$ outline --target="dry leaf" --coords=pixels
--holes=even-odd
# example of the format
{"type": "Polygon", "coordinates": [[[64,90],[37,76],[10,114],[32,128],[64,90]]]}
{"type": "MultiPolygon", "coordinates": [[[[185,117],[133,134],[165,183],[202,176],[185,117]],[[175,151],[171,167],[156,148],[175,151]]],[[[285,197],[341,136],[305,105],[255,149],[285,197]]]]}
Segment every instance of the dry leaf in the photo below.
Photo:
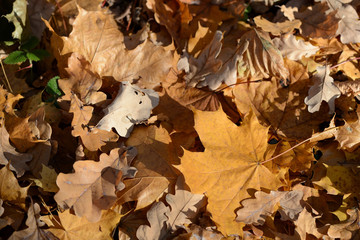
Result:
{"type": "Polygon", "coordinates": [[[335,110],[335,99],[339,97],[341,93],[334,83],[334,79],[330,75],[330,66],[321,66],[316,68],[317,72],[313,78],[314,84],[309,90],[308,95],[304,101],[307,106],[308,104],[308,112],[313,113],[319,111],[322,101],[328,102],[330,108],[329,113],[333,113],[335,110]]]}
{"type": "Polygon", "coordinates": [[[289,73],[288,69],[284,66],[284,62],[281,54],[277,48],[273,44],[268,34],[260,30],[252,29],[243,35],[240,40],[240,46],[243,44],[248,45],[247,50],[243,53],[243,57],[242,61],[246,68],[245,73],[245,77],[249,74],[252,80],[255,80],[264,78],[268,78],[271,76],[275,76],[285,80],[289,77],[289,73]]]}
{"type": "Polygon", "coordinates": [[[247,224],[262,225],[265,223],[266,217],[272,215],[278,210],[280,205],[283,213],[291,219],[295,220],[297,215],[301,212],[303,208],[300,204],[300,200],[301,200],[304,192],[298,191],[283,192],[277,191],[272,191],[268,194],[258,190],[255,194],[255,199],[247,199],[241,202],[244,207],[239,209],[237,212],[237,216],[236,221],[243,222],[247,224]]]}
{"type": "Polygon", "coordinates": [[[267,20],[267,19],[260,16],[258,16],[254,18],[254,20],[256,25],[266,32],[268,32],[272,34],[272,35],[279,36],[283,34],[289,33],[293,33],[294,29],[299,29],[301,24],[301,21],[296,19],[296,20],[291,21],[279,22],[274,23],[267,20]]]}
{"type": "Polygon", "coordinates": [[[301,240],[306,240],[308,235],[310,234],[316,237],[317,238],[319,238],[323,236],[323,234],[321,234],[316,226],[316,217],[314,217],[304,208],[295,222],[294,220],[295,226],[295,230],[301,240]]]}
{"type": "Polygon", "coordinates": [[[329,226],[328,233],[329,237],[334,238],[347,239],[352,239],[353,234],[351,233],[359,229],[359,220],[360,222],[359,215],[359,210],[357,209],[349,209],[348,208],[347,213],[350,217],[345,221],[341,223],[332,225],[329,226]]]}
{"type": "Polygon", "coordinates": [[[110,105],[105,109],[104,108],[105,115],[99,122],[96,127],[102,130],[110,131],[113,126],[121,137],[129,137],[132,130],[135,124],[139,123],[146,120],[150,117],[151,110],[158,105],[159,101],[159,97],[157,93],[153,90],[149,89],[142,89],[136,86],[137,85],[132,85],[128,82],[122,82],[121,87],[116,97],[110,105]]]}
{"type": "Polygon", "coordinates": [[[118,148],[111,150],[110,155],[102,154],[99,162],[89,160],[85,161],[79,161],[74,164],[75,173],[66,174],[60,173],[57,178],[56,182],[60,189],[60,190],[54,197],[61,208],[65,209],[73,207],[76,215],[80,217],[84,216],[91,222],[96,222],[100,220],[101,216],[101,210],[107,210],[116,202],[116,192],[122,190],[125,186],[122,180],[125,178],[132,178],[136,174],[136,170],[134,167],[130,167],[131,162],[136,154],[136,148],[118,148]]]}
{"type": "Polygon", "coordinates": [[[273,175],[268,168],[260,163],[270,157],[268,152],[267,139],[268,128],[261,126],[252,112],[247,115],[243,121],[242,125],[239,127],[228,120],[226,115],[221,109],[215,112],[207,112],[195,111],[195,127],[205,148],[205,152],[193,152],[185,151],[184,155],[181,160],[181,164],[176,167],[184,174],[186,184],[188,185],[193,193],[205,193],[208,198],[208,210],[211,214],[220,231],[225,235],[236,234],[241,234],[241,228],[243,225],[234,221],[236,216],[233,211],[240,206],[240,201],[249,197],[248,188],[261,189],[259,187],[276,190],[281,185],[280,180],[273,175]]]}
{"type": "Polygon", "coordinates": [[[5,165],[9,164],[9,168],[14,171],[15,171],[17,176],[20,177],[25,173],[25,171],[29,170],[29,168],[26,163],[27,162],[28,162],[32,159],[32,155],[27,153],[20,153],[16,151],[14,147],[12,147],[9,141],[9,135],[7,131],[6,130],[5,126],[1,126],[0,129],[1,137],[0,142],[1,140],[0,147],[1,151],[0,158],[0,163],[1,165],[5,165]]]}
{"type": "Polygon", "coordinates": [[[360,140],[359,136],[360,130],[360,120],[358,119],[357,121],[349,123],[345,120],[345,125],[339,127],[337,130],[334,134],[335,138],[340,144],[341,148],[351,152],[355,150],[360,144],[360,140]]]}
{"type": "Polygon", "coordinates": [[[308,57],[309,57],[315,54],[319,49],[319,47],[314,46],[309,43],[308,43],[301,39],[296,39],[295,35],[289,35],[285,36],[281,36],[283,37],[273,39],[273,42],[275,46],[279,49],[283,56],[291,60],[300,60],[303,56],[308,57]]]}
{"type": "Polygon", "coordinates": [[[57,185],[56,184],[56,179],[58,175],[57,174],[55,170],[46,166],[47,165],[42,165],[42,169],[40,173],[39,173],[41,178],[39,179],[35,179],[34,181],[36,185],[40,187],[45,191],[49,192],[53,192],[55,193],[59,191],[59,189],[57,185]]]}
{"type": "Polygon", "coordinates": [[[138,170],[137,174],[134,178],[124,180],[126,187],[124,190],[118,193],[118,204],[122,204],[129,201],[137,201],[136,209],[140,209],[148,206],[158,199],[174,185],[177,177],[177,175],[171,164],[178,162],[176,152],[167,131],[163,127],[150,126],[146,127],[142,126],[138,126],[134,130],[130,137],[126,142],[126,145],[136,147],[138,153],[136,158],[133,163],[133,166],[138,170]]]}
{"type": "Polygon", "coordinates": [[[47,216],[53,225],[48,230],[60,239],[65,240],[80,240],[99,239],[108,240],[112,239],[111,234],[115,228],[121,217],[121,215],[114,212],[110,210],[106,211],[102,211],[101,217],[98,222],[90,222],[84,217],[81,218],[70,213],[70,209],[63,212],[58,212],[58,220],[53,217],[47,216]]]}

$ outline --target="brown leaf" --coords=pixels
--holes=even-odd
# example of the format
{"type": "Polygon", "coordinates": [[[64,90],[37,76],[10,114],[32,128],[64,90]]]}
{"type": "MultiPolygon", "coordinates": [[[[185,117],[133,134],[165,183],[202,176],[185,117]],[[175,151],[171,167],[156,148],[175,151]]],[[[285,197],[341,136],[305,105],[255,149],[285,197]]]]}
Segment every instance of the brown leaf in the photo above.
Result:
{"type": "MultiPolygon", "coordinates": [[[[360,144],[360,140],[359,136],[360,132],[360,119],[357,120],[357,121],[349,123],[345,120],[345,125],[338,127],[337,131],[334,134],[336,140],[340,143],[340,147],[349,151],[354,151],[360,144]]],[[[358,114],[359,118],[360,114],[358,114]]]]}
{"type": "MultiPolygon", "coordinates": [[[[60,46],[61,55],[65,55],[71,52],[75,52],[83,56],[91,65],[93,71],[102,77],[107,76],[112,76],[118,81],[128,81],[132,82],[133,79],[138,79],[138,85],[143,88],[151,89],[159,86],[161,79],[165,77],[170,68],[171,58],[172,55],[170,51],[165,51],[161,46],[156,46],[148,40],[145,41],[134,49],[129,51],[125,47],[123,34],[119,31],[116,23],[112,16],[102,11],[87,11],[79,7],[79,14],[76,18],[73,24],[73,30],[68,38],[62,36],[63,48],[59,44],[53,46],[60,46]]],[[[54,37],[54,40],[59,42],[59,38],[54,37]]]]}
{"type": "Polygon", "coordinates": [[[72,133],[73,136],[80,136],[82,142],[87,149],[91,151],[95,151],[106,144],[106,142],[116,142],[118,139],[118,135],[112,131],[108,131],[94,128],[88,125],[92,117],[93,110],[93,106],[85,106],[75,94],[71,94],[71,104],[69,112],[73,113],[74,115],[73,119],[71,124],[73,128],[72,133]]]}
{"type": "Polygon", "coordinates": [[[51,239],[49,233],[45,230],[44,230],[39,227],[42,227],[46,224],[39,219],[40,215],[40,207],[37,203],[33,203],[32,200],[28,210],[26,223],[27,227],[26,229],[20,231],[16,231],[10,236],[9,240],[21,240],[25,239],[32,240],[44,240],[51,239]]]}
{"type": "Polygon", "coordinates": [[[311,8],[307,8],[304,12],[295,12],[295,18],[301,20],[302,24],[300,29],[302,34],[307,37],[316,38],[324,38],[329,39],[335,36],[338,26],[338,20],[336,17],[336,12],[332,12],[326,15],[325,12],[329,8],[325,2],[324,2],[313,5],[311,8]]]}
{"type": "Polygon", "coordinates": [[[338,224],[330,225],[328,232],[329,237],[334,238],[347,239],[351,239],[353,234],[351,233],[359,229],[359,221],[360,221],[359,217],[360,213],[359,214],[359,209],[348,209],[346,213],[350,216],[347,220],[343,222],[338,224]]]}
{"type": "MultiPolygon", "coordinates": [[[[0,87],[0,110],[10,114],[13,115],[15,115],[14,111],[14,107],[17,102],[24,97],[19,94],[15,95],[14,95],[10,93],[1,86],[0,87]]],[[[0,116],[3,117],[3,114],[0,116]]]]}
{"type": "Polygon", "coordinates": [[[125,186],[122,181],[125,177],[132,178],[136,174],[136,170],[134,167],[130,167],[131,162],[136,154],[136,148],[118,148],[111,150],[110,155],[102,154],[99,162],[89,160],[85,161],[79,161],[74,164],[75,173],[67,174],[60,173],[57,178],[56,182],[60,189],[60,190],[54,197],[58,204],[64,209],[73,207],[76,215],[80,217],[83,216],[92,222],[97,222],[101,217],[101,210],[109,209],[116,202],[116,192],[123,189],[125,186]]]}
{"type": "Polygon", "coordinates": [[[171,164],[178,162],[174,147],[171,142],[171,138],[165,129],[161,127],[151,126],[148,127],[140,126],[135,128],[130,137],[126,142],[126,145],[136,147],[138,153],[133,165],[138,171],[135,178],[123,180],[126,186],[124,190],[118,193],[118,200],[117,204],[122,204],[129,201],[137,201],[136,209],[142,209],[161,197],[163,193],[168,191],[169,187],[174,185],[177,177],[177,175],[171,164]]]}
{"type": "Polygon", "coordinates": [[[289,73],[288,69],[284,65],[284,61],[280,52],[273,44],[269,34],[261,30],[253,29],[243,35],[240,40],[240,46],[243,44],[249,44],[246,50],[243,54],[242,64],[244,64],[246,68],[244,76],[250,76],[252,80],[255,80],[264,78],[268,78],[273,75],[282,79],[286,79],[289,77],[289,73]]]}
{"type": "Polygon", "coordinates": [[[30,170],[26,163],[32,159],[33,155],[28,153],[20,153],[16,151],[14,147],[13,148],[9,142],[9,135],[4,126],[3,125],[0,129],[1,138],[0,139],[1,143],[0,144],[0,163],[1,165],[5,165],[9,164],[9,168],[14,171],[16,172],[17,177],[21,177],[25,172],[26,170],[30,170]]]}
{"type": "Polygon", "coordinates": [[[274,23],[267,20],[267,19],[260,16],[258,16],[254,18],[254,20],[256,25],[266,32],[268,32],[272,34],[272,35],[279,36],[283,34],[289,33],[293,33],[294,29],[299,29],[301,24],[301,20],[295,20],[291,21],[279,22],[274,23]]]}
{"type": "Polygon", "coordinates": [[[28,188],[31,186],[25,187],[20,187],[17,180],[14,175],[10,170],[8,165],[7,165],[0,170],[0,199],[4,200],[5,201],[10,202],[24,209],[25,207],[25,199],[27,196],[28,188]]]}
{"type": "Polygon", "coordinates": [[[106,100],[106,94],[98,91],[102,85],[102,81],[99,76],[91,71],[91,66],[89,62],[84,59],[84,57],[76,53],[72,53],[68,60],[68,68],[64,69],[67,72],[68,78],[65,79],[63,78],[58,81],[59,86],[65,95],[60,99],[70,101],[73,93],[78,94],[81,100],[86,104],[95,104],[106,100]]]}
{"type": "Polygon", "coordinates": [[[258,190],[255,194],[255,199],[247,199],[241,202],[244,207],[239,209],[237,212],[237,216],[236,221],[243,222],[247,224],[262,225],[265,223],[266,217],[274,214],[281,206],[284,216],[290,219],[296,219],[297,215],[301,212],[303,208],[300,204],[303,194],[301,191],[292,191],[288,192],[272,191],[268,194],[258,190]]]}

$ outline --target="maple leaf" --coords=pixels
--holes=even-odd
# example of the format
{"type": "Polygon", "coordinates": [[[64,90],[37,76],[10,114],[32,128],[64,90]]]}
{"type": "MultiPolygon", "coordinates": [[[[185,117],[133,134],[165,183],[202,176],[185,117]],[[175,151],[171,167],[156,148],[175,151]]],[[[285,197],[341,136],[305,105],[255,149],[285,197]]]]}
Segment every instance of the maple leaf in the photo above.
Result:
{"type": "Polygon", "coordinates": [[[316,38],[330,38],[335,36],[338,26],[338,20],[336,17],[336,12],[332,12],[326,15],[325,14],[325,10],[329,9],[326,3],[318,3],[302,12],[297,12],[294,14],[297,19],[301,20],[302,24],[300,30],[301,30],[301,34],[307,37],[316,38]]]}
{"type": "Polygon", "coordinates": [[[286,57],[291,60],[300,60],[303,56],[308,57],[309,57],[315,54],[320,48],[309,43],[308,43],[301,39],[295,39],[297,38],[293,35],[288,35],[282,37],[273,39],[274,45],[279,49],[283,56],[284,57],[286,57]]]}
{"type": "Polygon", "coordinates": [[[124,181],[126,188],[117,194],[118,198],[117,204],[122,204],[129,201],[137,201],[136,209],[140,209],[150,205],[161,197],[163,193],[169,191],[169,188],[174,185],[177,177],[177,175],[171,164],[177,162],[177,156],[175,150],[168,132],[163,127],[149,126],[148,127],[140,126],[135,128],[129,139],[126,141],[126,145],[136,147],[138,154],[132,165],[138,170],[136,177],[129,179],[125,179],[124,181]]]}
{"type": "Polygon", "coordinates": [[[36,185],[40,187],[45,191],[49,192],[53,192],[55,193],[59,191],[59,189],[57,185],[56,184],[56,179],[58,175],[57,174],[55,170],[46,166],[47,165],[42,165],[42,169],[40,173],[39,174],[41,178],[39,179],[35,179],[34,181],[36,185]]]}
{"type": "Polygon", "coordinates": [[[15,231],[9,238],[9,240],[19,240],[23,239],[36,240],[45,240],[50,238],[50,237],[49,233],[45,232],[47,231],[40,228],[41,227],[42,227],[46,224],[39,219],[40,215],[40,207],[37,203],[33,203],[31,199],[31,203],[28,210],[26,224],[28,228],[25,229],[20,231],[15,231]]]}
{"type": "Polygon", "coordinates": [[[4,126],[3,125],[0,129],[1,136],[0,141],[0,148],[1,152],[0,157],[0,164],[3,165],[7,165],[9,162],[9,168],[14,171],[15,171],[18,177],[21,177],[29,168],[26,163],[32,159],[32,155],[27,153],[20,153],[16,151],[14,147],[12,147],[9,141],[9,135],[4,126]]]}
{"type": "Polygon", "coordinates": [[[282,184],[276,176],[272,174],[268,168],[261,164],[268,156],[268,151],[267,138],[268,128],[261,126],[258,122],[255,115],[251,111],[245,118],[240,128],[228,120],[226,115],[221,109],[215,112],[207,112],[195,111],[195,127],[205,148],[205,152],[193,152],[185,151],[180,165],[176,166],[184,175],[186,184],[188,184],[192,192],[197,193],[205,193],[208,198],[208,211],[212,214],[212,218],[219,227],[219,229],[224,235],[237,234],[241,234],[241,224],[234,221],[236,217],[234,210],[240,206],[240,201],[250,196],[246,189],[252,188],[257,189],[264,188],[276,190],[282,184]]]}
{"type": "Polygon", "coordinates": [[[60,191],[56,194],[54,198],[61,207],[65,209],[73,207],[76,215],[80,217],[85,216],[89,221],[94,222],[98,221],[101,217],[101,210],[109,209],[116,202],[116,191],[122,190],[125,186],[122,181],[125,177],[132,178],[136,173],[136,169],[129,166],[136,154],[136,148],[118,148],[112,150],[109,155],[101,154],[99,162],[89,160],[87,161],[79,161],[74,164],[75,173],[66,174],[60,173],[57,178],[56,182],[59,187],[60,191]]]}
{"type": "Polygon", "coordinates": [[[106,211],[102,211],[101,217],[98,222],[90,222],[84,217],[81,218],[70,213],[70,210],[67,210],[63,212],[58,212],[58,220],[56,216],[42,216],[42,220],[48,219],[47,224],[50,228],[48,230],[60,239],[67,240],[77,239],[81,240],[96,239],[102,239],[107,240],[114,239],[110,236],[116,225],[120,221],[121,215],[110,210],[106,211]]]}
{"type": "Polygon", "coordinates": [[[112,16],[104,11],[87,11],[79,7],[78,8],[79,13],[72,25],[73,30],[68,37],[60,37],[56,35],[52,38],[53,46],[60,51],[61,57],[57,52],[56,56],[60,65],[60,70],[64,66],[65,58],[67,53],[75,52],[83,56],[91,65],[93,71],[102,77],[107,76],[111,76],[118,81],[131,81],[134,79],[139,79],[137,84],[141,87],[152,89],[160,85],[161,79],[165,77],[170,68],[171,58],[172,55],[170,51],[165,51],[161,46],[156,46],[148,39],[134,49],[129,51],[125,48],[123,34],[119,31],[116,23],[112,16]]]}
{"type": "Polygon", "coordinates": [[[121,87],[116,97],[110,105],[105,109],[104,108],[105,115],[99,122],[96,127],[102,130],[110,131],[113,126],[117,131],[120,136],[125,137],[129,137],[134,125],[143,121],[147,120],[150,116],[152,109],[158,105],[159,101],[159,97],[157,93],[153,90],[149,89],[142,89],[136,86],[137,85],[132,85],[128,82],[122,82],[121,87]]]}
{"type": "Polygon", "coordinates": [[[242,62],[245,64],[246,68],[245,72],[245,76],[249,74],[253,80],[265,78],[269,78],[271,76],[275,76],[279,77],[283,79],[287,79],[289,75],[289,72],[284,65],[284,62],[281,54],[277,48],[273,44],[271,38],[270,40],[269,34],[261,30],[252,29],[244,34],[240,39],[240,45],[244,44],[248,44],[247,48],[243,54],[242,62]]]}
{"type": "Polygon", "coordinates": [[[278,206],[281,206],[283,214],[291,219],[296,219],[296,216],[301,212],[303,208],[300,204],[300,200],[301,200],[304,192],[298,191],[283,192],[277,191],[272,191],[268,194],[258,190],[255,194],[255,199],[246,199],[240,203],[245,206],[237,211],[237,216],[236,221],[243,222],[247,224],[262,225],[265,223],[265,218],[271,215],[277,211],[278,206]]]}
{"type": "Polygon", "coordinates": [[[166,195],[166,201],[170,207],[167,207],[163,202],[159,202],[155,203],[147,213],[147,217],[150,223],[150,227],[146,225],[142,225],[137,229],[136,235],[139,240],[154,239],[164,239],[170,236],[172,232],[176,231],[180,226],[191,223],[190,219],[194,218],[197,214],[198,210],[205,205],[205,200],[204,195],[197,194],[193,194],[185,190],[177,189],[176,188],[175,195],[169,194],[166,195]]]}
{"type": "Polygon", "coordinates": [[[254,18],[254,20],[256,25],[266,32],[270,32],[272,35],[279,36],[283,34],[290,33],[294,31],[294,29],[299,29],[301,24],[301,20],[295,20],[291,21],[279,22],[274,23],[267,20],[267,19],[260,16],[258,16],[254,18]]]}
{"type": "Polygon", "coordinates": [[[319,111],[322,101],[328,102],[330,108],[329,113],[333,113],[335,110],[335,99],[339,97],[341,94],[339,90],[334,83],[333,79],[330,75],[330,66],[321,66],[316,68],[317,72],[313,78],[314,84],[309,90],[308,95],[304,101],[307,106],[308,104],[308,112],[313,113],[319,111]]]}
{"type": "Polygon", "coordinates": [[[342,127],[341,125],[334,134],[336,140],[340,143],[340,147],[349,151],[354,151],[360,144],[359,134],[360,132],[360,119],[357,119],[357,121],[349,123],[345,120],[344,119],[345,123],[342,127]]]}

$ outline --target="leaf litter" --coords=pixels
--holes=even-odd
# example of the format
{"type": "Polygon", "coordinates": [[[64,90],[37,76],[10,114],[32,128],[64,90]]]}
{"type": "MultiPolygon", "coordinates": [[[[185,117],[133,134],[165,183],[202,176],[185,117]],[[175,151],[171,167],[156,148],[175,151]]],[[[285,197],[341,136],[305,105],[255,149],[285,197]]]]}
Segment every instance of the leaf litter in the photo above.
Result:
{"type": "Polygon", "coordinates": [[[18,0],[0,13],[12,27],[4,29],[8,42],[1,42],[0,130],[2,134],[0,146],[0,235],[8,239],[258,239],[357,239],[359,235],[359,189],[357,185],[359,170],[359,111],[360,51],[358,1],[285,1],[187,1],[181,0],[159,1],[57,1],[55,5],[47,1],[29,2],[18,0]],[[46,49],[52,56],[27,67],[5,58],[29,40],[35,35],[41,42],[33,51],[46,49]]]}

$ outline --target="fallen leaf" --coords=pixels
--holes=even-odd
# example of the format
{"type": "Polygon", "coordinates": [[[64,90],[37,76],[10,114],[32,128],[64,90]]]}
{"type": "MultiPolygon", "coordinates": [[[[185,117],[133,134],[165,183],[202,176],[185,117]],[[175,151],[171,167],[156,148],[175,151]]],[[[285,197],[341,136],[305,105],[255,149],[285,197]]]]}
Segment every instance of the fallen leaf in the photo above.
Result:
{"type": "Polygon", "coordinates": [[[243,44],[249,45],[243,54],[242,62],[244,63],[246,68],[245,72],[245,76],[250,75],[252,80],[256,80],[265,78],[269,78],[271,76],[276,76],[282,79],[286,79],[289,77],[289,73],[288,69],[284,66],[284,62],[281,54],[277,48],[273,44],[271,38],[270,40],[269,34],[261,30],[252,29],[243,35],[239,41],[240,46],[243,44]]]}
{"type": "Polygon", "coordinates": [[[304,208],[299,215],[298,220],[294,221],[295,225],[295,230],[301,240],[306,240],[308,235],[310,234],[316,237],[316,238],[320,238],[325,234],[321,234],[316,226],[316,217],[314,217],[304,208]]]}
{"type": "MultiPolygon", "coordinates": [[[[170,51],[165,51],[162,47],[154,45],[151,41],[147,40],[132,50],[127,50],[123,42],[124,38],[123,34],[119,31],[116,23],[112,16],[103,11],[87,11],[79,7],[78,8],[79,13],[73,24],[73,30],[68,37],[56,38],[52,41],[63,42],[62,44],[54,44],[53,46],[59,48],[60,53],[64,57],[71,52],[75,52],[83,56],[91,64],[93,72],[97,73],[102,77],[107,76],[111,76],[118,81],[131,81],[134,79],[139,79],[138,86],[152,89],[159,86],[161,81],[166,75],[170,69],[171,57],[172,55],[170,51]]],[[[60,63],[65,61],[57,59],[60,63]]]]}
{"type": "Polygon", "coordinates": [[[142,225],[137,229],[136,235],[139,240],[154,239],[165,239],[168,237],[180,227],[183,225],[191,223],[190,219],[194,218],[197,214],[198,210],[205,205],[206,201],[205,200],[204,195],[197,194],[193,194],[185,190],[177,189],[176,188],[175,195],[167,194],[166,197],[166,201],[170,207],[167,207],[163,202],[159,202],[155,203],[147,213],[147,217],[150,224],[150,227],[146,225],[142,225]]]}
{"type": "Polygon", "coordinates": [[[96,222],[89,221],[84,217],[81,218],[70,213],[70,209],[63,212],[58,212],[58,220],[54,218],[50,218],[54,225],[47,230],[52,233],[58,238],[64,240],[76,240],[101,239],[108,240],[113,239],[111,234],[115,228],[121,217],[121,215],[110,210],[102,211],[100,220],[96,222]]]}
{"type": "Polygon", "coordinates": [[[240,206],[240,201],[250,196],[247,190],[248,188],[261,189],[259,187],[276,190],[282,183],[261,162],[269,157],[267,151],[267,138],[268,128],[261,126],[258,122],[255,115],[250,112],[245,118],[240,128],[228,120],[226,115],[221,109],[215,112],[207,112],[195,111],[195,127],[205,148],[205,152],[194,152],[184,151],[184,155],[181,159],[181,164],[176,167],[181,171],[185,178],[185,182],[190,188],[193,193],[205,193],[208,198],[208,210],[211,214],[220,231],[225,235],[236,234],[241,234],[241,229],[243,225],[234,221],[236,217],[234,210],[240,206]],[[248,139],[244,142],[242,139],[248,139]]]}
{"type": "MultiPolygon", "coordinates": [[[[185,229],[187,231],[186,235],[184,239],[193,240],[201,239],[212,240],[218,240],[225,239],[223,235],[211,229],[207,229],[201,228],[201,227],[194,224],[189,225],[191,226],[186,226],[185,229]],[[189,233],[191,234],[189,235],[191,236],[187,237],[189,233]]],[[[174,238],[174,240],[182,240],[182,234],[177,237],[179,238],[174,238]]]]}
{"type": "Polygon", "coordinates": [[[352,232],[353,232],[359,229],[359,220],[360,222],[359,215],[360,215],[358,209],[349,209],[348,208],[347,213],[350,217],[345,221],[341,223],[337,224],[331,225],[330,226],[327,233],[331,238],[350,239],[351,239],[353,235],[352,232]]]}
{"type": "Polygon", "coordinates": [[[73,128],[72,133],[73,136],[80,136],[82,142],[87,149],[91,151],[95,151],[106,144],[108,142],[116,142],[118,139],[118,135],[110,130],[110,131],[103,130],[91,127],[89,123],[92,117],[93,111],[93,106],[85,106],[77,96],[74,93],[72,96],[70,108],[69,112],[73,114],[73,119],[71,124],[73,128]]]}
{"type": "Polygon", "coordinates": [[[318,3],[302,12],[297,12],[294,14],[296,19],[301,20],[302,24],[300,30],[301,34],[306,37],[317,38],[324,38],[329,39],[335,36],[338,28],[338,20],[336,17],[336,12],[332,12],[326,15],[325,14],[325,10],[329,9],[326,3],[318,3]]]}
{"type": "Polygon", "coordinates": [[[133,163],[133,165],[138,171],[135,177],[131,179],[125,179],[124,181],[126,188],[122,191],[118,193],[118,199],[117,204],[122,204],[129,201],[137,201],[136,209],[141,209],[151,204],[162,196],[164,192],[168,192],[170,187],[175,185],[177,175],[171,164],[178,162],[176,153],[170,137],[167,131],[163,127],[150,126],[146,127],[142,126],[138,126],[134,130],[130,137],[126,142],[126,145],[136,147],[138,153],[133,163]]]}
{"type": "Polygon", "coordinates": [[[25,198],[27,197],[27,193],[30,186],[26,187],[20,187],[17,180],[14,175],[10,170],[8,165],[7,165],[0,170],[0,199],[4,200],[5,201],[10,202],[24,209],[25,209],[25,198]]]}
{"type": "Polygon", "coordinates": [[[335,99],[339,97],[341,94],[339,90],[334,83],[334,79],[330,75],[330,66],[321,66],[316,68],[317,72],[313,78],[314,84],[309,90],[308,95],[304,101],[307,106],[308,104],[308,112],[313,113],[319,111],[322,101],[328,102],[330,108],[329,113],[333,113],[335,110],[335,99]]]}
{"type": "Polygon", "coordinates": [[[283,56],[291,60],[300,60],[303,56],[308,57],[309,57],[316,54],[315,53],[319,50],[319,47],[314,46],[309,43],[308,43],[301,39],[296,39],[295,35],[289,35],[285,36],[281,36],[283,37],[273,39],[273,42],[275,46],[279,49],[283,56]]]}
{"type": "Polygon", "coordinates": [[[60,173],[57,178],[56,182],[59,187],[60,191],[56,194],[54,198],[61,208],[65,209],[73,207],[76,215],[80,217],[84,216],[91,222],[96,222],[100,220],[101,216],[101,210],[107,210],[116,202],[116,192],[122,190],[125,186],[122,181],[125,177],[130,178],[136,174],[136,169],[129,166],[136,154],[136,148],[119,148],[111,150],[110,155],[102,154],[99,162],[89,160],[85,161],[79,161],[74,164],[75,173],[66,174],[60,173]]]}
{"type": "Polygon", "coordinates": [[[258,16],[254,18],[254,20],[256,25],[266,32],[268,32],[272,34],[272,35],[279,36],[283,34],[289,33],[293,33],[294,29],[299,29],[301,25],[301,21],[296,19],[296,20],[291,21],[279,22],[274,23],[267,20],[267,19],[260,16],[258,16]]]}
{"type": "Polygon", "coordinates": [[[0,141],[1,141],[0,146],[0,163],[1,165],[5,165],[9,164],[9,166],[10,170],[15,171],[17,177],[21,177],[29,168],[26,163],[30,161],[31,160],[33,156],[31,154],[25,153],[20,153],[16,151],[14,147],[12,147],[9,141],[9,135],[4,126],[3,125],[0,129],[1,136],[0,141]]]}
{"type": "Polygon", "coordinates": [[[49,233],[48,234],[46,230],[44,230],[39,227],[42,227],[46,224],[39,219],[40,215],[40,207],[37,203],[33,203],[32,200],[27,213],[27,218],[26,222],[27,228],[23,230],[19,231],[15,231],[9,238],[9,240],[21,240],[25,239],[32,240],[46,240],[50,238],[49,233]]]}
{"type": "MultiPolygon", "coordinates": [[[[5,89],[2,87],[4,86],[0,86],[0,110],[10,114],[11,115],[15,115],[14,108],[15,104],[21,99],[24,97],[19,94],[15,95],[11,93],[10,93],[5,89]]],[[[3,112],[1,116],[2,117],[4,117],[3,112]]]]}
{"type": "Polygon", "coordinates": [[[245,199],[240,203],[245,207],[238,209],[237,214],[236,221],[243,222],[247,224],[262,225],[265,223],[266,217],[272,215],[279,209],[280,205],[284,214],[284,215],[293,220],[297,218],[295,217],[301,212],[303,208],[300,204],[303,194],[301,191],[289,191],[291,192],[272,191],[268,194],[258,190],[255,194],[255,199],[245,199]]]}
{"type": "MultiPolygon", "coordinates": [[[[1,229],[7,226],[8,225],[9,225],[14,221],[9,218],[5,218],[7,217],[3,218],[0,218],[0,229],[1,229]]],[[[4,200],[0,199],[0,216],[2,216],[5,210],[3,206],[2,207],[3,203],[3,201],[4,200]]]]}
{"type": "Polygon", "coordinates": [[[46,166],[47,165],[42,165],[42,169],[40,173],[40,179],[35,179],[34,181],[36,185],[40,187],[45,191],[49,192],[53,192],[55,193],[59,191],[59,189],[57,185],[56,184],[56,179],[58,175],[57,174],[55,170],[46,166]]]}
{"type": "Polygon", "coordinates": [[[338,127],[337,131],[335,131],[334,135],[336,140],[339,142],[341,148],[351,152],[355,150],[360,144],[360,139],[358,134],[360,131],[360,120],[358,119],[357,121],[349,123],[345,120],[344,119],[345,123],[343,126],[338,127]]]}
{"type": "MultiPolygon", "coordinates": [[[[360,75],[360,71],[358,67],[358,62],[356,58],[353,57],[358,55],[357,51],[356,51],[352,49],[347,46],[344,46],[340,55],[338,59],[338,62],[339,66],[337,67],[337,71],[341,71],[347,76],[352,79],[356,81],[359,77],[360,75]]],[[[342,83],[341,81],[340,84],[342,83]]]]}
{"type": "Polygon", "coordinates": [[[55,10],[55,6],[52,4],[44,0],[29,0],[28,3],[28,8],[27,6],[29,22],[32,32],[33,35],[39,39],[41,39],[43,31],[44,31],[46,27],[42,19],[44,19],[48,20],[51,16],[55,10]]]}
{"type": "Polygon", "coordinates": [[[132,130],[135,124],[147,120],[150,116],[152,109],[158,105],[159,101],[159,97],[157,93],[153,90],[149,89],[142,89],[136,86],[137,85],[132,85],[128,82],[122,82],[121,87],[116,97],[110,105],[105,109],[104,108],[105,115],[98,123],[96,127],[101,130],[111,131],[111,128],[114,127],[117,131],[120,136],[125,137],[129,137],[132,130]]]}

